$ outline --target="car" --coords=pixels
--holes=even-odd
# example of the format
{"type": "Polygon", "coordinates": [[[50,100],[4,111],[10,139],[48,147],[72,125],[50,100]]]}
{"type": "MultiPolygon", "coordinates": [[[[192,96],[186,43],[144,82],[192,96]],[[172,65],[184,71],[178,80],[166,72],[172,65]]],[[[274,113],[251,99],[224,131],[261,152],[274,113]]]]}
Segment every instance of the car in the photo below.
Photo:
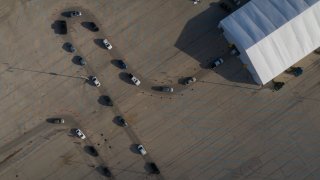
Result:
{"type": "Polygon", "coordinates": [[[97,77],[93,76],[92,77],[91,79],[92,81],[96,87],[98,87],[102,84],[98,81],[97,77]]]}
{"type": "Polygon", "coordinates": [[[119,60],[118,59],[118,64],[121,69],[127,69],[127,65],[123,62],[125,61],[119,60]]]}
{"type": "Polygon", "coordinates": [[[187,77],[185,80],[184,84],[187,85],[191,84],[192,83],[196,82],[196,78],[194,77],[187,77]]]}
{"type": "Polygon", "coordinates": [[[92,146],[86,146],[85,148],[87,149],[88,153],[92,155],[93,156],[97,157],[99,155],[96,149],[92,146]]]}
{"type": "Polygon", "coordinates": [[[213,69],[214,69],[218,66],[222,64],[223,64],[224,60],[220,57],[216,59],[215,59],[212,64],[211,67],[213,69]]]}
{"type": "Polygon", "coordinates": [[[166,86],[162,86],[161,88],[160,86],[160,90],[163,92],[173,92],[173,88],[171,87],[166,86]]]}
{"type": "Polygon", "coordinates": [[[137,147],[137,148],[141,155],[143,155],[143,156],[147,154],[146,150],[144,149],[143,145],[139,144],[137,147]]]}
{"type": "Polygon", "coordinates": [[[77,17],[82,15],[83,14],[79,11],[71,11],[70,13],[70,17],[77,17]]]}
{"type": "Polygon", "coordinates": [[[58,30],[56,30],[58,34],[67,34],[67,26],[66,21],[62,20],[57,20],[55,24],[56,26],[55,30],[56,29],[58,30]]]}
{"type": "Polygon", "coordinates": [[[104,176],[111,177],[112,175],[110,171],[107,167],[103,166],[101,166],[101,172],[104,176]]]}
{"type": "Polygon", "coordinates": [[[82,64],[82,66],[86,65],[86,61],[80,56],[79,55],[78,60],[81,66],[82,64]]]}
{"type": "Polygon", "coordinates": [[[112,45],[110,43],[107,39],[104,39],[103,42],[104,46],[108,49],[111,50],[112,49],[112,45]]]}
{"type": "Polygon", "coordinates": [[[149,162],[149,165],[152,171],[151,173],[156,174],[160,174],[160,171],[155,163],[151,162],[150,164],[149,162]]]}
{"type": "Polygon", "coordinates": [[[76,129],[75,131],[79,138],[80,137],[82,139],[86,139],[86,137],[83,132],[79,129],[76,129]]]}
{"type": "Polygon", "coordinates": [[[126,121],[120,116],[116,116],[118,117],[116,118],[118,123],[124,127],[127,127],[128,125],[126,121]]]}
{"type": "Polygon", "coordinates": [[[75,52],[76,52],[76,50],[72,44],[68,42],[67,41],[66,46],[67,50],[72,53],[75,52]]]}
{"type": "Polygon", "coordinates": [[[63,124],[65,122],[64,119],[60,118],[54,118],[52,121],[53,123],[58,124],[63,124]]]}
{"type": "Polygon", "coordinates": [[[88,27],[91,31],[95,32],[99,31],[99,29],[94,22],[88,22],[88,27]]]}
{"type": "Polygon", "coordinates": [[[129,76],[129,77],[133,83],[137,86],[141,85],[139,84],[141,83],[139,79],[134,76],[134,75],[130,73],[129,76]]]}
{"type": "Polygon", "coordinates": [[[113,103],[110,97],[108,96],[103,96],[103,98],[107,106],[113,106],[113,103]]]}

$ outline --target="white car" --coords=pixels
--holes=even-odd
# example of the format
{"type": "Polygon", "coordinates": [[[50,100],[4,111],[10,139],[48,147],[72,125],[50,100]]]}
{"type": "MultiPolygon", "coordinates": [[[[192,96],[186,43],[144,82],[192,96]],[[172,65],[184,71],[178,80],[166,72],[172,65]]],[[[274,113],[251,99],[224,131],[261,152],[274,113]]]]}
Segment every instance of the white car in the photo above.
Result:
{"type": "Polygon", "coordinates": [[[75,131],[79,138],[80,137],[82,139],[86,139],[86,137],[83,132],[79,129],[75,129],[77,130],[75,131]]]}
{"type": "Polygon", "coordinates": [[[137,146],[137,148],[141,154],[142,155],[146,155],[147,153],[143,146],[143,144],[142,146],[141,144],[137,146]]]}
{"type": "Polygon", "coordinates": [[[131,74],[129,74],[129,77],[136,86],[139,86],[141,82],[134,76],[131,74]]]}
{"type": "Polygon", "coordinates": [[[110,43],[106,38],[105,40],[104,38],[103,43],[107,49],[111,50],[112,49],[112,45],[110,43]]]}
{"type": "Polygon", "coordinates": [[[99,87],[101,85],[97,78],[98,77],[93,76],[92,79],[93,82],[96,87],[99,87]]]}
{"type": "Polygon", "coordinates": [[[79,11],[71,11],[70,13],[70,17],[75,17],[80,16],[83,14],[79,11]]]}

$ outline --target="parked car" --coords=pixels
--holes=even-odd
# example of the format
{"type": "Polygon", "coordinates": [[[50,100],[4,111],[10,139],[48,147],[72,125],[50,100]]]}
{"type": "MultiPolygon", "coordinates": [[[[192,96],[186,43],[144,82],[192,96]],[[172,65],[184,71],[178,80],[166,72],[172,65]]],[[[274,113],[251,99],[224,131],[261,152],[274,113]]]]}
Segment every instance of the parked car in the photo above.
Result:
{"type": "Polygon", "coordinates": [[[162,86],[161,88],[160,86],[160,90],[163,92],[173,92],[173,88],[171,87],[166,86],[162,86]]]}
{"type": "Polygon", "coordinates": [[[108,96],[103,96],[103,98],[107,106],[113,106],[113,103],[110,97],[108,96]]]}
{"type": "Polygon", "coordinates": [[[77,17],[82,15],[83,14],[79,11],[71,11],[70,13],[70,17],[77,17]]]}
{"type": "Polygon", "coordinates": [[[57,20],[55,24],[56,27],[55,28],[58,34],[67,34],[67,26],[66,21],[62,20],[57,20]]]}
{"type": "Polygon", "coordinates": [[[102,84],[98,81],[97,77],[93,76],[92,77],[91,79],[92,81],[96,87],[98,87],[102,84]]]}
{"type": "Polygon", "coordinates": [[[138,151],[139,149],[140,154],[144,156],[145,155],[147,154],[146,150],[144,149],[143,144],[142,146],[141,144],[137,146],[138,151]]]}
{"type": "Polygon", "coordinates": [[[70,43],[68,43],[70,42],[66,43],[66,47],[67,47],[69,51],[73,53],[74,52],[76,52],[76,50],[74,46],[70,43]]]}
{"type": "Polygon", "coordinates": [[[141,82],[140,81],[139,79],[134,76],[133,77],[133,73],[132,75],[130,72],[129,77],[133,83],[137,86],[139,86],[141,82]]]}
{"type": "Polygon", "coordinates": [[[215,59],[212,64],[211,67],[213,69],[222,64],[223,64],[224,60],[220,57],[216,59],[215,59]]]}
{"type": "Polygon", "coordinates": [[[149,164],[152,171],[151,173],[156,174],[160,174],[160,171],[155,163],[152,162],[150,163],[149,164]]]}
{"type": "Polygon", "coordinates": [[[63,124],[65,122],[64,119],[60,118],[54,118],[52,122],[56,124],[63,124]]]}
{"type": "Polygon", "coordinates": [[[192,83],[196,82],[196,78],[194,77],[187,77],[185,80],[184,84],[187,85],[191,84],[192,83]]]}
{"type": "Polygon", "coordinates": [[[110,171],[107,167],[103,166],[101,166],[101,172],[104,176],[111,177],[112,175],[110,171]]]}
{"type": "Polygon", "coordinates": [[[116,116],[118,117],[116,118],[119,124],[125,127],[129,126],[128,125],[126,121],[120,116],[116,116]]]}
{"type": "Polygon", "coordinates": [[[91,31],[95,32],[99,31],[99,29],[94,22],[88,22],[88,27],[91,31]]]}
{"type": "Polygon", "coordinates": [[[75,129],[77,130],[75,131],[79,138],[80,137],[82,139],[86,139],[86,137],[83,132],[79,129],[75,129]]]}
{"type": "Polygon", "coordinates": [[[121,69],[127,69],[127,65],[123,62],[125,61],[119,60],[118,59],[118,64],[121,69]]]}
{"type": "Polygon", "coordinates": [[[104,38],[103,43],[107,49],[111,50],[112,48],[112,46],[110,42],[106,39],[105,40],[104,38]]]}
{"type": "Polygon", "coordinates": [[[86,61],[80,56],[79,55],[78,60],[81,66],[82,64],[82,66],[86,65],[86,61]]]}
{"type": "Polygon", "coordinates": [[[87,146],[84,148],[87,148],[89,154],[91,154],[93,156],[97,157],[99,155],[96,149],[92,146],[87,146]]]}

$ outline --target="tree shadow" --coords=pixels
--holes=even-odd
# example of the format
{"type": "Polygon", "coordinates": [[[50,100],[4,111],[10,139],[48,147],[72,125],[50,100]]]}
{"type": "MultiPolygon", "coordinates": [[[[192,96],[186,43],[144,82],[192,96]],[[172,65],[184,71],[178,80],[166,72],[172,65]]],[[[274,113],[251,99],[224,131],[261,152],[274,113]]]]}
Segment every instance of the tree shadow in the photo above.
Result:
{"type": "Polygon", "coordinates": [[[87,145],[85,146],[84,147],[84,151],[88,154],[92,156],[97,157],[98,155],[98,153],[96,149],[92,146],[87,145]]]}
{"type": "Polygon", "coordinates": [[[220,1],[211,3],[209,7],[205,10],[199,14],[193,17],[187,22],[177,40],[175,43],[175,47],[179,49],[193,58],[199,62],[199,66],[203,69],[210,69],[210,65],[212,64],[214,59],[218,57],[222,57],[225,61],[225,62],[213,71],[228,80],[235,82],[245,83],[252,84],[257,84],[252,81],[248,81],[247,74],[243,76],[234,73],[239,72],[239,69],[243,69],[242,63],[235,62],[235,59],[238,59],[234,56],[230,55],[231,49],[228,48],[228,42],[224,39],[222,30],[218,28],[219,22],[230,14],[220,7],[220,3],[224,2],[229,4],[233,10],[240,8],[234,4],[230,2],[225,0],[220,1]],[[228,63],[228,61],[232,61],[232,63],[228,63]]]}
{"type": "Polygon", "coordinates": [[[51,28],[53,29],[55,34],[63,35],[67,34],[67,26],[66,21],[62,20],[55,20],[57,21],[53,21],[55,22],[51,24],[51,28]]]}
{"type": "Polygon", "coordinates": [[[99,47],[103,49],[106,49],[105,45],[103,44],[103,40],[105,39],[94,39],[94,43],[99,47]]]}

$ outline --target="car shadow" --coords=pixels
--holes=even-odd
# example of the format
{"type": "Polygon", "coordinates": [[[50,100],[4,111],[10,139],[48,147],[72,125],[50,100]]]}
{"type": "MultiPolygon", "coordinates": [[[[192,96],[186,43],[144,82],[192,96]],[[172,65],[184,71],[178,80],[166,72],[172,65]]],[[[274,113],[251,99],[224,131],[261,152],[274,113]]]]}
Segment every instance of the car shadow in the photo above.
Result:
{"type": "Polygon", "coordinates": [[[99,47],[103,49],[107,49],[106,48],[103,43],[103,39],[94,39],[94,43],[99,47]]]}
{"type": "Polygon", "coordinates": [[[98,100],[98,103],[104,106],[107,106],[107,104],[104,98],[103,99],[103,95],[102,95],[98,98],[97,102],[98,100]]]}
{"type": "Polygon", "coordinates": [[[48,123],[52,123],[53,124],[55,119],[57,118],[47,118],[46,120],[48,123]]]}
{"type": "Polygon", "coordinates": [[[121,127],[122,127],[121,123],[118,121],[118,117],[120,116],[115,116],[112,121],[113,123],[121,127]]]}
{"type": "Polygon", "coordinates": [[[53,21],[55,22],[51,24],[51,28],[53,29],[55,34],[63,35],[67,34],[67,25],[65,21],[61,20],[55,20],[57,21],[53,21]],[[65,28],[63,28],[62,24],[65,23],[65,28]]]}
{"type": "Polygon", "coordinates": [[[183,77],[178,79],[178,84],[185,85],[186,80],[187,82],[188,77],[183,77]]]}
{"type": "Polygon", "coordinates": [[[73,62],[71,63],[74,63],[76,65],[81,65],[79,61],[79,60],[81,57],[77,55],[73,57],[71,61],[73,62]]]}
{"type": "Polygon", "coordinates": [[[132,152],[136,154],[140,154],[140,153],[137,147],[138,147],[139,144],[132,144],[130,147],[131,152],[132,152]]]}
{"type": "Polygon", "coordinates": [[[62,12],[60,15],[64,17],[70,18],[71,16],[71,11],[64,11],[66,12],[62,12]]]}
{"type": "Polygon", "coordinates": [[[70,133],[71,136],[77,136],[76,131],[78,129],[74,128],[71,128],[69,133],[70,133]]]}
{"type": "Polygon", "coordinates": [[[151,89],[155,91],[161,91],[162,90],[162,86],[152,86],[151,89]]]}
{"type": "Polygon", "coordinates": [[[133,85],[133,82],[130,80],[129,75],[128,73],[124,72],[120,72],[119,74],[119,78],[123,81],[129,84],[133,85]]]}
{"type": "Polygon", "coordinates": [[[145,171],[151,174],[153,171],[150,165],[152,163],[150,162],[146,162],[144,166],[145,171]]]}

